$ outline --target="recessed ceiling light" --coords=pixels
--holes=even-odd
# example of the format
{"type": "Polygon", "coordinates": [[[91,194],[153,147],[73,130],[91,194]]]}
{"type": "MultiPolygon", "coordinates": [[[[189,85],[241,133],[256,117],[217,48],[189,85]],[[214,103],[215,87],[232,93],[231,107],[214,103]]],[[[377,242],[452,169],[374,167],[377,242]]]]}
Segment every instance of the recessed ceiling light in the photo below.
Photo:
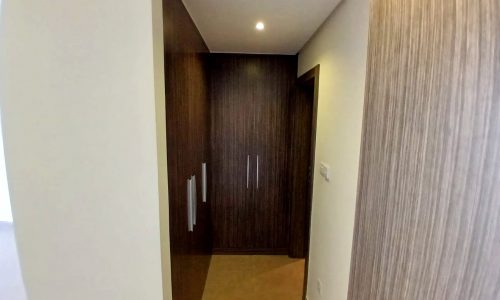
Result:
{"type": "Polygon", "coordinates": [[[264,30],[265,26],[263,22],[258,22],[256,25],[256,29],[260,31],[264,30]]]}

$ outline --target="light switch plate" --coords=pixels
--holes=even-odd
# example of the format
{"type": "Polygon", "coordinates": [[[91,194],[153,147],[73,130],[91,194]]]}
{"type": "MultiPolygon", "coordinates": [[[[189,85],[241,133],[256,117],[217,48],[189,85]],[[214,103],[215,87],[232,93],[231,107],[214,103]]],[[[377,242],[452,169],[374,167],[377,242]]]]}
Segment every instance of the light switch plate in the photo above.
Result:
{"type": "Polygon", "coordinates": [[[320,164],[320,173],[323,178],[328,182],[330,181],[330,167],[329,165],[322,162],[320,164]]]}
{"type": "Polygon", "coordinates": [[[320,296],[322,295],[323,285],[320,279],[317,279],[317,287],[316,285],[318,295],[320,296]]]}

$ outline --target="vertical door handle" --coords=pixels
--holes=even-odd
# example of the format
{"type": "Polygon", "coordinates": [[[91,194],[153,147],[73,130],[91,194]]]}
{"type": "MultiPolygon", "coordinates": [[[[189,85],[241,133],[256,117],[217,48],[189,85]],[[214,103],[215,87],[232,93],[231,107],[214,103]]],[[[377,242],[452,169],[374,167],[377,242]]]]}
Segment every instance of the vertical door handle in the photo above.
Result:
{"type": "Polygon", "coordinates": [[[194,229],[193,224],[193,210],[192,191],[192,178],[191,178],[187,180],[187,208],[188,232],[193,232],[194,229]]]}
{"type": "Polygon", "coordinates": [[[256,186],[258,190],[259,188],[259,155],[257,155],[256,160],[256,186]]]}
{"type": "Polygon", "coordinates": [[[250,164],[250,155],[248,155],[247,158],[247,180],[246,185],[247,183],[247,190],[249,187],[249,180],[250,164]]]}
{"type": "Polygon", "coordinates": [[[192,222],[193,226],[197,224],[197,191],[196,176],[194,175],[193,174],[191,183],[192,187],[192,214],[193,214],[192,218],[192,222]]]}
{"type": "Polygon", "coordinates": [[[207,202],[207,176],[206,163],[202,163],[202,202],[205,203],[207,202]]]}

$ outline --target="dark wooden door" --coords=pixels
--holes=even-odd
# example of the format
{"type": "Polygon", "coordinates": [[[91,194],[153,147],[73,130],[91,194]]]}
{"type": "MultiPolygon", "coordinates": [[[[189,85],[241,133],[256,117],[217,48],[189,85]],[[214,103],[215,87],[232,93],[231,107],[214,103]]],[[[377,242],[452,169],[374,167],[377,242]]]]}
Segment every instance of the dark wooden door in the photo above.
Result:
{"type": "Polygon", "coordinates": [[[217,54],[211,57],[212,148],[212,159],[214,168],[212,217],[214,232],[214,252],[286,253],[288,245],[288,209],[286,193],[287,131],[288,122],[287,105],[296,74],[296,56],[238,55],[217,54]]]}
{"type": "MultiPolygon", "coordinates": [[[[181,0],[163,1],[163,13],[165,25],[164,37],[167,146],[169,198],[169,210],[168,227],[165,223],[165,218],[161,217],[162,229],[162,239],[170,237],[170,250],[164,247],[169,243],[162,243],[162,258],[167,262],[166,254],[170,254],[172,291],[173,300],[194,300],[201,299],[210,261],[211,247],[210,197],[205,204],[201,202],[201,167],[203,162],[208,162],[210,149],[209,138],[210,116],[208,91],[209,85],[205,62],[208,49],[190,17],[181,0]],[[196,175],[198,200],[197,207],[197,223],[192,233],[187,230],[187,181],[192,175],[196,175]],[[163,231],[167,227],[169,232],[163,231]]],[[[163,202],[161,208],[166,209],[163,202]]],[[[164,272],[170,271],[164,268],[164,272]]]]}
{"type": "Polygon", "coordinates": [[[312,188],[315,139],[317,95],[317,85],[319,78],[319,65],[313,69],[300,77],[296,85],[295,93],[291,98],[289,118],[290,126],[289,130],[290,136],[289,158],[288,162],[289,180],[288,188],[290,195],[290,231],[289,256],[297,258],[306,258],[308,253],[309,245],[310,222],[312,202],[312,188]]]}
{"type": "Polygon", "coordinates": [[[262,56],[254,58],[259,80],[259,87],[254,89],[253,94],[255,105],[255,113],[254,117],[255,129],[253,133],[255,161],[255,192],[253,200],[255,209],[254,217],[255,229],[255,237],[253,247],[264,251],[287,253],[289,234],[289,210],[287,190],[287,184],[288,126],[288,112],[290,97],[295,78],[294,57],[285,57],[262,56]]]}
{"type": "Polygon", "coordinates": [[[252,76],[247,69],[241,67],[241,63],[245,62],[247,58],[242,57],[242,62],[216,55],[211,58],[211,92],[212,114],[212,136],[213,194],[212,217],[214,236],[214,252],[223,251],[235,251],[239,249],[247,248],[247,242],[253,238],[252,229],[254,227],[250,203],[253,193],[253,171],[252,140],[254,107],[252,94],[253,88],[252,76]]]}

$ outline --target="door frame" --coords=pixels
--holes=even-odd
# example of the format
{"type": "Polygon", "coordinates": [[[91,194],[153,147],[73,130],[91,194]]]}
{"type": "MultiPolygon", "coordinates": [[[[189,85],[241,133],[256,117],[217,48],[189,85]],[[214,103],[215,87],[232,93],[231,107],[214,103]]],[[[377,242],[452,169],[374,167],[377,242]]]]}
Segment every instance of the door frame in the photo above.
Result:
{"type": "Polygon", "coordinates": [[[312,218],[313,185],[314,183],[315,158],[316,142],[317,120],[318,101],[319,91],[319,86],[320,66],[319,64],[314,67],[299,77],[298,76],[297,83],[299,85],[306,85],[313,81],[314,90],[312,114],[310,154],[310,173],[308,185],[307,201],[310,205],[308,211],[307,211],[309,223],[307,226],[309,227],[309,232],[307,240],[308,245],[305,261],[304,275],[303,292],[303,300],[306,300],[307,293],[308,277],[310,254],[310,242],[312,218]]]}

